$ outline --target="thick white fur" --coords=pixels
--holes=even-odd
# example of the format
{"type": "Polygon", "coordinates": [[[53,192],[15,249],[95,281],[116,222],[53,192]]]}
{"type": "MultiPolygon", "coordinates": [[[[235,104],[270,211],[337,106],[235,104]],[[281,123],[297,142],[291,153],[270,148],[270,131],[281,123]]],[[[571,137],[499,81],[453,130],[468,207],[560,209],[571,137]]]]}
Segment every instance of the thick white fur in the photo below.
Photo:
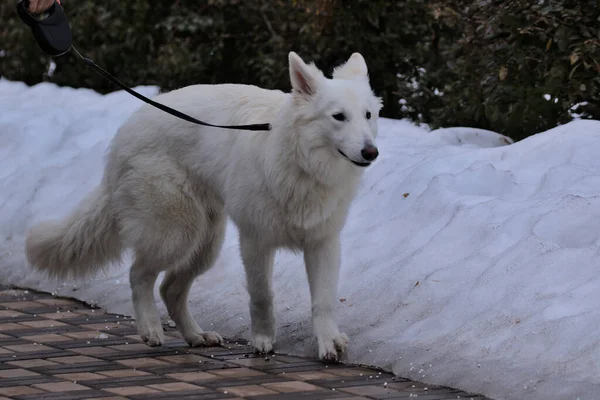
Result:
{"type": "Polygon", "coordinates": [[[223,342],[218,333],[202,331],[188,310],[187,299],[192,280],[212,266],[223,243],[226,215],[239,227],[241,252],[247,278],[252,326],[252,342],[258,351],[271,352],[275,339],[275,322],[273,310],[272,272],[275,249],[282,248],[303,251],[312,300],[312,319],[321,359],[336,360],[347,345],[349,339],[339,331],[333,316],[340,264],[340,233],[364,169],[349,160],[365,163],[360,150],[368,143],[375,145],[377,133],[377,116],[382,104],[370,89],[364,58],[357,52],[328,79],[313,65],[306,65],[293,51],[289,56],[289,70],[293,91],[286,93],[244,85],[194,85],[157,96],[156,100],[203,120],[218,124],[272,123],[272,131],[254,132],[208,128],[185,122],[147,105],[143,106],[124,123],[112,141],[102,182],[64,221],[42,223],[31,230],[25,243],[28,260],[36,268],[56,277],[79,277],[91,274],[110,261],[118,260],[124,248],[133,248],[136,257],[130,271],[132,295],[140,336],[151,346],[161,345],[164,338],[153,295],[153,287],[159,272],[167,270],[159,292],[183,336],[191,346],[210,345],[223,342]],[[337,121],[332,115],[345,113],[347,121],[337,121]]]}

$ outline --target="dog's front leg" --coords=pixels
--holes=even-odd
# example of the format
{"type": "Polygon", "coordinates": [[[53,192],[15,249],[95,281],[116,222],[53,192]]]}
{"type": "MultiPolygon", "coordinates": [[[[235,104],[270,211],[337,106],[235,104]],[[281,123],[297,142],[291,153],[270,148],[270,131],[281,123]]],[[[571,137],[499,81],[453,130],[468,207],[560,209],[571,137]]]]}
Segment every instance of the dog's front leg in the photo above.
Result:
{"type": "Polygon", "coordinates": [[[250,308],[252,339],[252,344],[257,352],[262,353],[267,353],[272,351],[275,340],[275,322],[273,306],[273,300],[272,279],[274,256],[274,249],[265,246],[261,243],[250,236],[241,234],[240,241],[241,254],[246,272],[247,288],[250,298],[250,308]]]}
{"type": "Polygon", "coordinates": [[[319,357],[325,361],[338,361],[338,353],[342,353],[347,349],[348,339],[346,335],[340,332],[337,324],[334,320],[333,313],[336,298],[341,259],[340,254],[341,253],[339,236],[335,236],[321,243],[305,248],[304,256],[311,294],[313,328],[317,339],[319,350],[319,357]]]}

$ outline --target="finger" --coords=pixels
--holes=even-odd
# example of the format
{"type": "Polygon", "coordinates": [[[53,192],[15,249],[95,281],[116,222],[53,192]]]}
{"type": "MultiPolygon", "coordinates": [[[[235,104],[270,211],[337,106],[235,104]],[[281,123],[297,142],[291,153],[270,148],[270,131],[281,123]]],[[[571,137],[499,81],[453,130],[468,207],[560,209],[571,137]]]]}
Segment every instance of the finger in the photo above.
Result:
{"type": "Polygon", "coordinates": [[[52,4],[53,4],[54,0],[41,0],[38,7],[38,13],[44,12],[45,11],[49,9],[52,4]]]}
{"type": "Polygon", "coordinates": [[[32,13],[36,13],[36,11],[35,11],[38,5],[38,0],[30,0],[29,5],[29,12],[32,13]]]}

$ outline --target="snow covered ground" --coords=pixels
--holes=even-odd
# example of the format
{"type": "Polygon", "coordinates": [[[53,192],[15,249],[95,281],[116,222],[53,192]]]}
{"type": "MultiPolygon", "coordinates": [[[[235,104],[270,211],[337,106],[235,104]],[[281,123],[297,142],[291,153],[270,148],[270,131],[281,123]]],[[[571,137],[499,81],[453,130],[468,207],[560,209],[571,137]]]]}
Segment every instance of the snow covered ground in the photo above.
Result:
{"type": "MultiPolygon", "coordinates": [[[[431,132],[406,122],[381,119],[380,160],[368,170],[343,235],[343,268],[338,311],[340,325],[352,340],[347,361],[381,366],[405,377],[482,393],[497,399],[595,399],[600,390],[600,121],[576,121],[513,144],[490,132],[456,128],[431,132]]],[[[141,102],[122,91],[103,96],[88,90],[77,90],[44,84],[29,88],[21,83],[0,80],[0,282],[46,290],[96,303],[111,311],[132,314],[126,264],[85,282],[51,282],[28,270],[22,250],[25,229],[44,219],[63,216],[101,179],[104,150],[117,128],[141,102]]],[[[214,269],[195,282],[191,297],[192,312],[204,327],[214,329],[229,337],[248,337],[249,329],[247,300],[234,227],[230,225],[224,249],[214,269]]],[[[279,351],[314,355],[316,347],[311,335],[309,296],[301,257],[281,252],[277,257],[275,280],[279,351]]],[[[146,95],[157,93],[154,87],[136,88],[146,95]]]]}

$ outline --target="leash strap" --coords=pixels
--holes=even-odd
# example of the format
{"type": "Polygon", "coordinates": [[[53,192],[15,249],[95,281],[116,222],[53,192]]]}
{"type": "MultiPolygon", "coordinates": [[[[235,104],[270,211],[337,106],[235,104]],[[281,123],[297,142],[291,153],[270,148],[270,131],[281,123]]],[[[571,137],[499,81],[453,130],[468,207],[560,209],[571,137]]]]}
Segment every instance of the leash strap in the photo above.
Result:
{"type": "Polygon", "coordinates": [[[92,60],[81,55],[73,45],[71,48],[84,62],[87,65],[106,78],[114,83],[133,96],[161,110],[181,119],[197,124],[210,127],[255,131],[267,131],[271,129],[270,123],[260,124],[238,125],[229,126],[227,125],[215,125],[201,121],[184,113],[152,100],[136,92],[128,87],[123,83],[92,61],[92,60]]]}
{"type": "Polygon", "coordinates": [[[217,128],[254,131],[268,131],[272,129],[270,123],[259,124],[237,125],[215,125],[201,121],[182,112],[152,100],[131,89],[105,70],[96,64],[90,59],[83,56],[72,44],[72,40],[70,28],[65,14],[59,1],[56,1],[47,12],[49,15],[43,19],[38,19],[33,16],[27,11],[29,4],[29,0],[20,0],[17,4],[17,13],[24,23],[30,27],[39,46],[48,54],[54,57],[65,54],[71,50],[88,66],[133,96],[153,106],[178,118],[200,125],[217,128]]]}

